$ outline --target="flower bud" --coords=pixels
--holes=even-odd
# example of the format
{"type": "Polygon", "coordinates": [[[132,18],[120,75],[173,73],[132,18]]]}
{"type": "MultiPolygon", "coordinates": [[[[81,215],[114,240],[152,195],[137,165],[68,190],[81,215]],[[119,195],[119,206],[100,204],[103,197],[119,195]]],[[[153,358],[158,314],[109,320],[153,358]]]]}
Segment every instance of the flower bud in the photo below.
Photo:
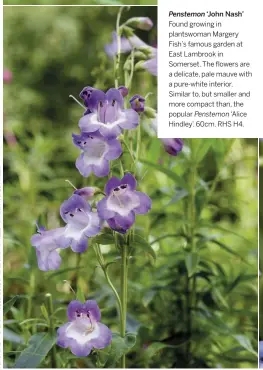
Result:
{"type": "Polygon", "coordinates": [[[147,17],[135,17],[130,19],[125,23],[128,25],[134,28],[140,29],[143,30],[148,31],[153,27],[153,23],[151,19],[147,17]]]}
{"type": "Polygon", "coordinates": [[[126,97],[127,96],[129,91],[128,88],[127,88],[124,86],[120,86],[118,89],[123,97],[126,97]]]}
{"type": "Polygon", "coordinates": [[[177,156],[178,153],[182,151],[183,147],[184,144],[182,139],[178,138],[167,138],[165,139],[161,139],[164,145],[165,151],[169,154],[173,156],[177,156]]]}
{"type": "Polygon", "coordinates": [[[144,108],[145,103],[145,99],[142,96],[138,95],[134,95],[130,100],[131,108],[137,112],[143,112],[145,107],[144,108]]]}
{"type": "Polygon", "coordinates": [[[93,187],[83,187],[85,188],[78,189],[74,191],[74,194],[76,194],[82,197],[87,200],[92,198],[95,194],[95,193],[97,190],[97,188],[93,187]]]}

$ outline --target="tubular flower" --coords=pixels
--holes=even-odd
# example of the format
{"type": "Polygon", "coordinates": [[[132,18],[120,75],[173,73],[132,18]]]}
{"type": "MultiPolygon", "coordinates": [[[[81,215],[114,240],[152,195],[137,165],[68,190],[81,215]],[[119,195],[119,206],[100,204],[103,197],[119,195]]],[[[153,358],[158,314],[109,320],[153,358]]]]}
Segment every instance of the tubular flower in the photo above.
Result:
{"type": "Polygon", "coordinates": [[[135,223],[135,214],[146,214],[151,208],[151,199],[144,193],[136,191],[136,180],[132,174],[128,173],[121,179],[113,177],[109,180],[105,186],[106,197],[97,203],[97,210],[100,218],[107,221],[111,228],[121,233],[126,233],[129,228],[135,223]]]}
{"type": "Polygon", "coordinates": [[[183,147],[184,144],[182,139],[178,138],[167,138],[165,139],[161,139],[164,145],[165,151],[169,154],[173,156],[177,156],[178,153],[182,151],[183,147]]]}
{"type": "Polygon", "coordinates": [[[147,31],[148,31],[153,27],[153,23],[151,19],[147,17],[134,17],[130,19],[125,23],[128,25],[132,27],[147,31]]]}
{"type": "Polygon", "coordinates": [[[55,270],[59,268],[62,260],[58,252],[59,247],[57,241],[64,233],[64,228],[59,228],[51,230],[46,230],[42,227],[38,228],[38,233],[33,235],[31,239],[31,244],[36,250],[37,260],[39,269],[42,271],[55,270]]]}
{"type": "Polygon", "coordinates": [[[76,166],[83,177],[88,177],[92,171],[98,177],[103,177],[108,175],[110,170],[109,161],[116,159],[122,154],[122,149],[121,145],[117,139],[107,139],[101,135],[99,131],[89,133],[82,133],[79,135],[72,134],[73,142],[76,146],[82,150],[82,154],[78,158],[76,161],[76,166]]]}
{"type": "Polygon", "coordinates": [[[81,196],[86,200],[93,198],[93,197],[98,189],[99,188],[89,187],[83,187],[85,188],[78,189],[74,191],[74,194],[80,195],[81,196]]]}
{"type": "Polygon", "coordinates": [[[88,238],[98,234],[101,228],[101,222],[98,216],[97,212],[92,212],[90,205],[81,195],[74,194],[67,200],[62,203],[60,210],[61,217],[67,225],[63,227],[46,231],[44,228],[38,228],[38,233],[33,235],[31,239],[31,244],[36,250],[39,269],[43,271],[54,270],[59,269],[61,262],[61,258],[58,252],[58,249],[64,249],[70,246],[74,252],[83,253],[88,247],[88,238]]]}
{"type": "Polygon", "coordinates": [[[88,238],[97,235],[101,229],[100,220],[98,216],[97,212],[92,212],[91,208],[88,202],[80,195],[74,194],[67,200],[62,203],[60,210],[60,215],[67,225],[65,226],[65,230],[62,236],[57,241],[59,245],[63,248],[70,245],[73,251],[81,253],[85,251],[88,247],[88,238]]]}
{"type": "Polygon", "coordinates": [[[100,310],[95,300],[87,300],[83,305],[80,301],[74,300],[68,305],[67,314],[69,322],[60,327],[57,332],[57,345],[63,348],[69,348],[74,355],[81,357],[88,356],[93,348],[98,349],[102,349],[106,347],[111,343],[112,337],[112,333],[108,327],[100,322],[101,317],[100,310]]]}
{"type": "Polygon", "coordinates": [[[145,98],[137,94],[138,95],[134,95],[130,100],[131,108],[137,112],[142,112],[144,111],[145,103],[145,98]]]}
{"type": "Polygon", "coordinates": [[[91,113],[85,115],[80,119],[79,124],[81,131],[89,134],[99,130],[101,135],[108,139],[112,139],[120,135],[123,129],[133,129],[137,127],[139,123],[139,115],[133,109],[123,109],[123,97],[121,93],[118,89],[112,88],[105,93],[100,90],[90,90],[90,94],[85,103],[88,107],[91,113]]]}

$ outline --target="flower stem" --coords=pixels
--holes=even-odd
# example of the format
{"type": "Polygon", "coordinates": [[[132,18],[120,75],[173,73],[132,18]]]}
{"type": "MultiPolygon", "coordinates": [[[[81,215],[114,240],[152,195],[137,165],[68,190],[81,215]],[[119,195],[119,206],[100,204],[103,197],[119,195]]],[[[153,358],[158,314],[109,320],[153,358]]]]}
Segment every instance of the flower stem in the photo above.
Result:
{"type": "MultiPolygon", "coordinates": [[[[192,147],[191,158],[192,156],[191,165],[191,169],[189,175],[189,197],[190,195],[189,204],[189,209],[188,213],[189,223],[189,238],[190,242],[191,252],[196,252],[195,238],[196,218],[195,191],[196,193],[196,178],[197,164],[195,158],[195,154],[192,147]]],[[[188,277],[187,286],[187,305],[188,319],[187,328],[189,340],[187,344],[187,349],[186,354],[190,366],[191,344],[191,339],[193,322],[192,321],[192,316],[193,309],[195,305],[196,289],[196,275],[194,272],[192,278],[188,277]],[[192,290],[191,287],[191,279],[192,281],[192,290]]]]}
{"type": "MultiPolygon", "coordinates": [[[[53,304],[52,295],[49,293],[46,294],[47,304],[47,308],[49,316],[49,329],[51,336],[54,336],[55,332],[55,330],[53,322],[53,316],[52,316],[54,311],[53,308],[53,304]]],[[[56,359],[56,348],[55,344],[52,348],[51,353],[51,363],[52,368],[57,368],[56,359]]]]}
{"type": "MultiPolygon", "coordinates": [[[[125,243],[121,248],[121,294],[122,314],[123,312],[121,323],[121,335],[123,338],[125,337],[126,329],[127,304],[127,290],[128,270],[127,245],[125,243]]],[[[121,364],[122,368],[126,368],[126,357],[124,354],[121,359],[121,364]]]]}
{"type": "Polygon", "coordinates": [[[108,269],[105,265],[102,253],[101,254],[101,249],[99,244],[94,248],[96,248],[95,251],[98,261],[104,273],[106,280],[113,292],[116,298],[119,310],[120,321],[122,321],[122,317],[123,315],[122,310],[122,306],[121,301],[119,295],[110,278],[108,273],[108,269]]]}
{"type": "Polygon", "coordinates": [[[116,23],[117,49],[117,53],[115,67],[115,88],[118,88],[119,84],[119,72],[121,53],[121,44],[120,25],[120,21],[122,12],[124,8],[122,7],[120,7],[117,17],[116,23]]]}

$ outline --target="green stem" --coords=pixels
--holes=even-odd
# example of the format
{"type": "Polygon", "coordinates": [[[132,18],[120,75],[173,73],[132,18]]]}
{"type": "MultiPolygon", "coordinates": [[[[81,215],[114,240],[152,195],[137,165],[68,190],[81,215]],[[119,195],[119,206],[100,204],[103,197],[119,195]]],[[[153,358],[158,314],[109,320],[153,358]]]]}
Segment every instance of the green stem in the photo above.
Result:
{"type": "Polygon", "coordinates": [[[120,26],[120,22],[121,16],[123,9],[123,7],[121,7],[118,13],[116,23],[117,44],[117,52],[115,68],[115,88],[118,88],[119,84],[119,72],[121,53],[121,41],[120,26]]]}
{"type": "MultiPolygon", "coordinates": [[[[127,288],[128,268],[127,248],[126,244],[122,246],[121,253],[121,300],[123,313],[121,323],[121,335],[124,339],[126,331],[126,326],[127,306],[127,288]]],[[[122,368],[126,368],[126,357],[124,354],[121,359],[121,364],[122,368]]]]}
{"type": "Polygon", "coordinates": [[[94,247],[94,248],[98,261],[104,273],[106,280],[113,292],[116,298],[118,306],[120,319],[121,321],[123,316],[122,311],[122,306],[121,301],[119,295],[110,278],[108,272],[108,267],[105,267],[105,264],[101,249],[99,244],[94,247]]]}
{"type": "MultiPolygon", "coordinates": [[[[54,313],[53,304],[52,295],[49,293],[46,294],[47,304],[47,309],[49,316],[49,329],[51,336],[54,336],[55,334],[55,330],[53,322],[53,311],[54,313]]],[[[56,348],[55,344],[52,348],[51,353],[51,363],[52,368],[57,368],[56,359],[56,348]]]]}
{"type": "MultiPolygon", "coordinates": [[[[189,185],[190,183],[189,194],[190,197],[189,202],[189,215],[188,213],[189,221],[189,236],[191,252],[196,252],[195,238],[196,218],[196,208],[195,204],[196,188],[196,177],[197,165],[195,159],[195,153],[192,152],[191,170],[189,176],[189,185]]],[[[186,354],[190,366],[191,346],[191,339],[193,322],[192,321],[192,311],[195,304],[196,290],[196,275],[194,274],[192,278],[193,283],[191,288],[191,278],[187,277],[187,306],[188,318],[187,329],[189,338],[189,342],[187,343],[186,354]]]]}

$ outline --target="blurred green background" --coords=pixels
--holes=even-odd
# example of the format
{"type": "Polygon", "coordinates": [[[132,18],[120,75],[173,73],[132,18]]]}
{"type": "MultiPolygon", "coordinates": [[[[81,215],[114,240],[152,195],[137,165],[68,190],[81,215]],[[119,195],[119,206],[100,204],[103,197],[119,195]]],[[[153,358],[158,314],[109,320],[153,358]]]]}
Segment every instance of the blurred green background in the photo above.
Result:
{"type": "MultiPolygon", "coordinates": [[[[137,217],[136,228],[157,255],[156,263],[146,248],[137,248],[129,269],[128,331],[137,333],[136,344],[128,355],[128,366],[133,368],[146,367],[224,367],[257,367],[257,240],[257,140],[197,139],[185,141],[184,151],[177,157],[171,157],[164,151],[161,141],[154,136],[149,119],[142,119],[141,161],[135,167],[140,190],[147,192],[153,201],[153,208],[149,215],[137,217]],[[196,236],[200,260],[193,276],[188,277],[190,251],[185,232],[187,228],[189,200],[189,180],[192,170],[189,154],[198,148],[195,204],[197,217],[196,236]],[[189,300],[192,289],[196,289],[192,304],[189,300]]],[[[86,297],[97,299],[102,312],[102,321],[114,331],[118,331],[116,302],[96,261],[92,247],[80,257],[69,249],[62,251],[62,265],[59,271],[44,273],[37,269],[35,251],[30,244],[30,237],[35,232],[35,220],[50,228],[62,225],[59,215],[60,204],[72,194],[72,188],[64,180],[69,179],[77,187],[93,185],[103,188],[106,179],[83,179],[74,166],[78,151],[71,142],[71,132],[78,133],[78,122],[83,110],[69,98],[69,93],[77,97],[83,87],[89,85],[106,90],[114,84],[113,63],[104,52],[104,45],[110,42],[115,25],[118,7],[96,7],[88,8],[68,7],[26,8],[6,7],[4,11],[4,67],[13,72],[13,81],[4,87],[4,296],[6,301],[15,295],[20,296],[5,317],[4,345],[6,366],[13,367],[32,334],[47,330],[47,322],[42,308],[46,301],[45,294],[51,292],[54,303],[56,327],[66,322],[66,306],[74,296],[65,280],[75,289],[80,288],[86,297]]],[[[135,74],[129,97],[136,93],[143,96],[152,91],[146,103],[156,110],[157,80],[146,71],[135,74]]],[[[57,366],[65,368],[104,366],[103,356],[95,353],[85,359],[77,359],[67,350],[58,349],[57,354],[57,366]]],[[[149,16],[156,26],[149,32],[135,32],[150,45],[157,43],[156,7],[133,7],[123,13],[123,20],[133,16],[149,16]]],[[[119,255],[113,245],[104,245],[103,252],[106,260],[110,261],[119,255]]],[[[119,264],[109,267],[112,279],[119,290],[119,264]]],[[[129,153],[125,152],[122,160],[128,170],[130,165],[129,153]]],[[[39,366],[51,367],[49,354],[39,366]]],[[[133,149],[136,150],[136,136],[133,136],[133,149]]],[[[114,173],[118,176],[118,167],[114,166],[114,173]]]]}
{"type": "Polygon", "coordinates": [[[4,0],[3,3],[5,5],[157,5],[157,0],[78,0],[73,2],[72,0],[4,0]]]}

